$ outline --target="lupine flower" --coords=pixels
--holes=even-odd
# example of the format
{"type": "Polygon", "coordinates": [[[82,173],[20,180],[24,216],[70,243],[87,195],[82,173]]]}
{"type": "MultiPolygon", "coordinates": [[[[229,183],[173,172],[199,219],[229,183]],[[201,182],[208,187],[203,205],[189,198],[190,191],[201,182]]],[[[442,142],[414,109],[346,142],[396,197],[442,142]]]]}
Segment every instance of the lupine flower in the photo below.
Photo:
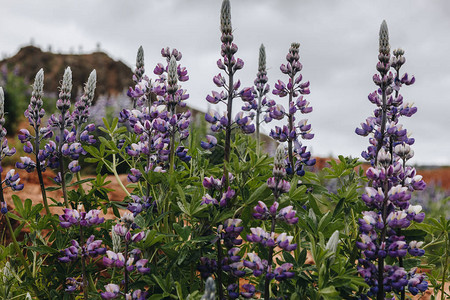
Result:
{"type": "Polygon", "coordinates": [[[64,214],[59,216],[60,224],[61,227],[66,228],[70,227],[74,225],[78,225],[88,227],[95,225],[100,224],[104,222],[104,218],[99,216],[101,210],[92,210],[87,213],[85,212],[78,212],[77,210],[65,208],[64,210],[64,214]]]}
{"type": "Polygon", "coordinates": [[[204,279],[208,278],[209,276],[217,270],[217,264],[216,260],[207,258],[208,257],[201,257],[200,259],[200,263],[197,267],[197,269],[200,273],[201,277],[204,279]]]}
{"type": "Polygon", "coordinates": [[[146,259],[141,259],[137,261],[135,265],[136,265],[136,267],[137,271],[143,274],[149,273],[150,272],[150,268],[146,267],[143,267],[147,264],[148,260],[146,259]]]}
{"type": "Polygon", "coordinates": [[[296,249],[297,248],[297,244],[291,244],[291,242],[293,238],[293,236],[287,236],[287,234],[285,233],[281,233],[277,238],[277,240],[278,246],[286,251],[291,251],[296,249]]]}
{"type": "Polygon", "coordinates": [[[285,263],[280,266],[274,269],[275,279],[279,281],[294,277],[295,274],[296,273],[288,271],[294,266],[290,263],[285,263]]]}
{"type": "Polygon", "coordinates": [[[120,296],[120,289],[118,285],[114,284],[109,284],[105,286],[105,292],[100,294],[103,299],[114,299],[120,296]]]}
{"type": "Polygon", "coordinates": [[[231,299],[237,299],[239,297],[239,293],[237,292],[239,287],[237,284],[231,284],[227,286],[228,297],[231,299]]]}
{"type": "Polygon", "coordinates": [[[240,294],[245,298],[253,298],[254,294],[255,294],[256,290],[255,286],[251,284],[243,284],[242,286],[242,290],[240,294]]]}
{"type": "Polygon", "coordinates": [[[310,154],[302,144],[298,138],[311,139],[315,136],[311,132],[311,125],[307,124],[307,120],[301,120],[298,124],[295,124],[295,114],[298,110],[303,114],[309,113],[313,109],[309,106],[309,102],[305,100],[303,95],[309,94],[309,82],[302,82],[302,76],[300,72],[302,69],[302,65],[299,60],[299,50],[300,44],[296,43],[292,43],[286,58],[287,64],[282,64],[280,68],[281,72],[289,76],[289,79],[287,84],[280,80],[274,85],[275,88],[272,93],[281,97],[289,96],[288,104],[289,108],[287,114],[283,106],[279,105],[271,107],[269,115],[271,119],[276,119],[281,120],[286,116],[288,120],[288,126],[279,127],[277,126],[270,131],[270,136],[280,142],[288,141],[288,174],[295,173],[302,177],[304,173],[303,166],[311,166],[315,164],[315,160],[310,158],[310,154]]]}
{"type": "Polygon", "coordinates": [[[425,279],[425,275],[423,274],[416,274],[417,268],[413,268],[408,274],[409,278],[408,283],[408,288],[409,292],[413,295],[417,295],[420,292],[425,292],[428,288],[428,283],[425,279]]]}
{"type": "Polygon", "coordinates": [[[82,286],[82,282],[72,277],[68,277],[67,279],[66,277],[66,287],[65,292],[71,293],[77,290],[82,286]]]}
{"type": "Polygon", "coordinates": [[[115,267],[120,268],[124,266],[125,264],[125,259],[122,253],[114,253],[113,251],[107,250],[109,251],[106,251],[107,256],[105,257],[103,257],[103,264],[108,267],[115,267]]]}
{"type": "MultiPolygon", "coordinates": [[[[371,136],[369,140],[370,146],[362,153],[362,157],[369,161],[371,165],[366,174],[371,183],[361,198],[371,211],[363,212],[363,218],[359,220],[361,241],[356,242],[356,246],[363,251],[363,258],[358,261],[358,272],[371,287],[366,296],[377,298],[384,298],[387,292],[405,293],[405,288],[408,284],[407,273],[403,266],[403,260],[399,259],[399,264],[392,266],[385,263],[384,259],[388,256],[394,259],[405,257],[408,253],[414,256],[420,256],[424,254],[421,242],[413,241],[408,244],[402,234],[402,229],[409,227],[412,221],[422,222],[424,217],[420,205],[416,206],[410,204],[411,192],[417,190],[422,190],[426,187],[421,175],[416,174],[415,169],[405,164],[414,154],[411,147],[415,140],[408,137],[407,130],[398,122],[401,116],[411,117],[417,110],[410,105],[404,103],[403,97],[399,92],[402,85],[408,85],[414,83],[414,79],[409,79],[408,75],[400,75],[400,67],[405,63],[404,51],[400,49],[393,52],[395,56],[391,57],[386,23],[383,21],[380,30],[380,43],[377,69],[379,74],[374,75],[373,80],[377,86],[377,90],[369,95],[368,100],[377,106],[374,112],[374,116],[370,117],[355,131],[358,135],[371,136]],[[381,263],[384,267],[384,272],[380,274],[381,263]],[[379,264],[377,268],[375,261],[379,264]]],[[[418,293],[417,289],[412,285],[412,293],[418,293]]]]}
{"type": "Polygon", "coordinates": [[[76,240],[71,240],[71,246],[61,251],[64,256],[57,259],[65,263],[77,260],[79,255],[83,257],[89,256],[94,257],[106,253],[106,248],[101,247],[102,241],[100,240],[94,240],[96,236],[92,235],[86,241],[85,245],[80,246],[76,240]]]}

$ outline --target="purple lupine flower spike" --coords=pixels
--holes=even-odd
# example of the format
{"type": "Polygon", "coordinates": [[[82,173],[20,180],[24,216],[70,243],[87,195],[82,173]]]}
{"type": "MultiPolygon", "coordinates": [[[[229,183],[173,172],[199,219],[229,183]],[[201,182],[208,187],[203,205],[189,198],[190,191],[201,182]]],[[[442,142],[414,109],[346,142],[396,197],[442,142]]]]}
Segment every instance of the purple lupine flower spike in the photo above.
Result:
{"type": "Polygon", "coordinates": [[[306,151],[306,147],[302,145],[299,138],[307,140],[311,139],[315,136],[311,132],[311,125],[307,123],[306,119],[296,123],[296,119],[295,115],[298,110],[303,114],[311,112],[312,108],[303,96],[310,93],[309,86],[309,81],[302,82],[303,76],[299,73],[302,69],[302,65],[299,60],[299,50],[300,44],[296,43],[292,43],[286,58],[288,64],[282,64],[280,70],[285,74],[289,76],[288,83],[278,80],[272,93],[280,97],[284,97],[288,96],[288,104],[289,108],[286,113],[285,108],[280,105],[270,106],[268,120],[275,119],[281,120],[286,117],[289,124],[282,127],[276,126],[270,131],[270,136],[280,142],[288,142],[288,166],[287,170],[289,174],[295,173],[300,176],[304,176],[304,166],[311,166],[315,164],[315,159],[311,159],[310,153],[306,151]]]}
{"type": "Polygon", "coordinates": [[[376,66],[378,73],[373,76],[373,80],[378,89],[368,96],[370,102],[376,105],[374,115],[370,117],[355,130],[356,134],[364,136],[370,136],[370,146],[362,153],[362,157],[371,163],[371,167],[366,171],[366,175],[370,181],[370,186],[365,188],[365,192],[361,198],[370,210],[363,213],[363,218],[358,221],[361,233],[360,240],[355,244],[363,252],[363,258],[359,259],[358,266],[358,272],[371,287],[366,296],[379,299],[384,298],[387,292],[392,291],[405,297],[406,286],[411,294],[416,294],[428,287],[422,276],[418,281],[414,274],[408,275],[414,278],[408,281],[408,276],[403,264],[403,258],[408,254],[415,256],[422,256],[425,252],[421,248],[422,242],[414,241],[406,242],[402,230],[407,228],[414,222],[422,222],[424,217],[421,205],[410,205],[411,192],[418,190],[423,190],[426,186],[421,176],[416,174],[415,169],[407,165],[407,161],[413,157],[414,153],[411,148],[414,140],[408,137],[407,130],[398,122],[401,116],[410,117],[418,110],[405,102],[400,90],[403,84],[408,85],[414,83],[413,79],[409,80],[407,75],[402,75],[399,70],[405,62],[404,51],[400,49],[394,50],[391,58],[387,25],[384,20],[380,28],[379,51],[378,62],[376,66]],[[389,266],[385,260],[389,256],[396,264],[389,266]],[[416,288],[420,281],[421,288],[416,288]]]}
{"type": "MultiPolygon", "coordinates": [[[[4,101],[5,101],[3,88],[0,86],[0,174],[3,173],[3,169],[1,166],[3,159],[8,156],[11,156],[16,153],[16,148],[9,148],[7,139],[6,138],[7,132],[4,127],[5,121],[4,101]]],[[[10,169],[7,173],[4,180],[0,181],[1,189],[1,201],[0,205],[2,214],[6,214],[8,212],[7,205],[4,199],[3,191],[6,187],[10,187],[14,191],[19,191],[23,189],[24,185],[20,183],[19,173],[15,173],[15,169],[10,169]],[[5,184],[5,187],[2,185],[5,184]]]]}

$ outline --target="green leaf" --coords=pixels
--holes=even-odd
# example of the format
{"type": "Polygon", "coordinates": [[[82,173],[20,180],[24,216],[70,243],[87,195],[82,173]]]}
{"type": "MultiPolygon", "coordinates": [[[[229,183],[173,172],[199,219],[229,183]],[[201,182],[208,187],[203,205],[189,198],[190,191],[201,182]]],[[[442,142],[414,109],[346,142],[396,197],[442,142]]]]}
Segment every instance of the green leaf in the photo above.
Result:
{"type": "Polygon", "coordinates": [[[87,182],[91,182],[95,180],[94,178],[88,178],[86,179],[82,179],[84,180],[77,181],[69,185],[66,186],[69,187],[70,187],[82,184],[87,182]]]}
{"type": "Polygon", "coordinates": [[[330,286],[320,290],[319,293],[324,296],[333,297],[335,297],[339,295],[339,294],[336,290],[334,286],[330,286]]]}
{"type": "Polygon", "coordinates": [[[344,205],[345,199],[346,198],[341,198],[335,208],[333,212],[333,218],[335,218],[342,210],[344,205]]]}
{"type": "Polygon", "coordinates": [[[51,191],[49,192],[54,191],[61,189],[61,187],[59,186],[55,186],[57,187],[46,187],[45,190],[47,191],[51,191]]]}
{"type": "Polygon", "coordinates": [[[187,241],[191,233],[191,228],[192,227],[188,226],[181,227],[179,224],[175,223],[174,222],[173,227],[179,236],[185,241],[187,241]]]}
{"type": "Polygon", "coordinates": [[[267,185],[268,184],[262,184],[255,190],[245,202],[246,205],[251,205],[257,202],[258,201],[262,201],[271,195],[272,192],[267,185]]]}
{"type": "Polygon", "coordinates": [[[401,230],[401,234],[405,236],[406,240],[407,244],[408,243],[414,240],[419,241],[424,240],[427,235],[428,234],[424,231],[419,229],[412,229],[408,230],[401,230]]]}
{"type": "Polygon", "coordinates": [[[320,216],[322,215],[318,205],[316,197],[312,194],[308,194],[308,198],[309,200],[308,202],[310,206],[314,212],[316,216],[320,216]]]}
{"type": "Polygon", "coordinates": [[[12,199],[15,207],[15,209],[22,217],[26,217],[24,215],[24,209],[23,204],[20,198],[16,195],[12,195],[12,199]]]}
{"type": "Polygon", "coordinates": [[[298,254],[297,262],[298,266],[303,266],[306,261],[307,256],[307,252],[306,248],[303,248],[299,255],[298,254]]]}
{"type": "Polygon", "coordinates": [[[421,264],[421,260],[420,259],[412,258],[408,258],[410,259],[406,259],[403,261],[403,265],[406,270],[409,270],[415,267],[417,267],[421,264]]]}

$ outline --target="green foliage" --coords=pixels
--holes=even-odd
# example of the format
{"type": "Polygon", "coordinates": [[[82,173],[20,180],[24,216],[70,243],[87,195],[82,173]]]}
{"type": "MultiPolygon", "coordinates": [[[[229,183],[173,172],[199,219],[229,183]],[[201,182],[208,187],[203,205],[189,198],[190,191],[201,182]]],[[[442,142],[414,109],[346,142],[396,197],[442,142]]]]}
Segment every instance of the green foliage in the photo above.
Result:
{"type": "Polygon", "coordinates": [[[0,86],[2,86],[4,90],[5,98],[5,111],[8,113],[4,116],[6,121],[4,126],[9,134],[15,134],[18,128],[19,123],[23,118],[23,113],[27,107],[29,102],[30,90],[29,85],[25,82],[23,78],[16,75],[12,72],[8,72],[5,74],[0,74],[0,86]]]}

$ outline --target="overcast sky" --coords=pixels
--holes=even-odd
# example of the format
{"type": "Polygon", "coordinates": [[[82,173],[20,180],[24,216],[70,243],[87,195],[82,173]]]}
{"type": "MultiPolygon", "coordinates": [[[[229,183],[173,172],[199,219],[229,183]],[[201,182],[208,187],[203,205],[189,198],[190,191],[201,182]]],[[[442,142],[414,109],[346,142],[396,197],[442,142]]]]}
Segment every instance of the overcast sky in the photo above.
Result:
{"type": "MultiPolygon", "coordinates": [[[[436,1],[411,0],[393,1],[335,0],[331,1],[301,0],[231,0],[232,19],[235,41],[239,48],[237,55],[245,61],[244,69],[236,74],[244,86],[251,86],[257,72],[258,50],[262,42],[266,47],[268,74],[271,85],[279,79],[287,79],[279,70],[292,41],[301,43],[300,54],[303,67],[303,77],[311,82],[311,93],[307,98],[315,110],[308,116],[316,136],[306,143],[312,147],[313,154],[323,156],[344,154],[358,157],[368,144],[368,139],[354,134],[355,129],[375,108],[367,99],[367,94],[375,90],[372,78],[377,60],[379,26],[384,18],[388,23],[391,49],[404,48],[407,62],[403,70],[416,76],[416,84],[401,89],[406,101],[415,103],[419,112],[411,118],[401,121],[416,140],[414,147],[416,155],[413,162],[421,164],[450,164],[450,71],[450,2],[446,0],[436,1]]],[[[31,40],[46,51],[50,44],[53,50],[65,53],[81,51],[87,53],[94,51],[99,42],[103,51],[134,68],[137,47],[144,46],[147,74],[151,75],[155,64],[161,60],[160,51],[162,47],[175,47],[183,53],[182,64],[188,68],[190,80],[183,85],[191,96],[187,104],[203,110],[207,108],[205,96],[215,88],[211,77],[219,73],[215,63],[220,56],[220,35],[219,28],[220,0],[98,1],[91,0],[61,1],[40,0],[0,1],[2,9],[0,21],[0,54],[13,56],[21,46],[29,44],[31,40]]],[[[273,125],[269,124],[263,128],[267,134],[273,125]]],[[[286,99],[272,98],[286,105],[286,99]]]]}

